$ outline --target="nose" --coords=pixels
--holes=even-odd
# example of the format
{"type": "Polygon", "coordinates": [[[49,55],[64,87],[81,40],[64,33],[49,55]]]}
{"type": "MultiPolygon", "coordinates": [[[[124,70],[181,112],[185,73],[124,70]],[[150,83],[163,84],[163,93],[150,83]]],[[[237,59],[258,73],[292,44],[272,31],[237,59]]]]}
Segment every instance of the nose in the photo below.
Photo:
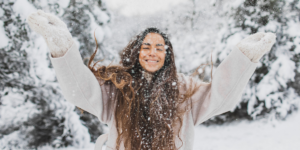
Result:
{"type": "Polygon", "coordinates": [[[151,48],[149,55],[149,56],[153,56],[151,57],[156,56],[156,48],[151,48]]]}

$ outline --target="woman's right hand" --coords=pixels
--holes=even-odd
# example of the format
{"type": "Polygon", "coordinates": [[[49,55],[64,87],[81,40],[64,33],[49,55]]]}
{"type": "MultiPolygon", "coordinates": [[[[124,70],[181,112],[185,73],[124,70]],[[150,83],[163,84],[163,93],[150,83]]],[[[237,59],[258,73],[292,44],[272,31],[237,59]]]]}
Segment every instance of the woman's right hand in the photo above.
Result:
{"type": "Polygon", "coordinates": [[[57,17],[51,14],[43,12],[42,10],[38,10],[37,12],[31,14],[27,19],[28,24],[30,25],[31,29],[40,34],[43,36],[50,50],[52,57],[59,57],[63,56],[72,45],[73,43],[72,37],[65,23],[62,21],[57,17]]]}

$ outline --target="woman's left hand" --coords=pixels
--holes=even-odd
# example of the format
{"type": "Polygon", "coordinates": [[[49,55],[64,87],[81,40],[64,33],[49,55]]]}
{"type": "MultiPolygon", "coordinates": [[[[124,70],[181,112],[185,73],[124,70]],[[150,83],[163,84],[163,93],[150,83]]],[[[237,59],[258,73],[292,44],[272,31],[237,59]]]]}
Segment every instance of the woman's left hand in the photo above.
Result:
{"type": "Polygon", "coordinates": [[[266,53],[269,52],[276,41],[276,35],[273,33],[266,33],[260,32],[249,36],[248,37],[244,39],[236,45],[251,61],[257,63],[262,56],[266,53]]]}

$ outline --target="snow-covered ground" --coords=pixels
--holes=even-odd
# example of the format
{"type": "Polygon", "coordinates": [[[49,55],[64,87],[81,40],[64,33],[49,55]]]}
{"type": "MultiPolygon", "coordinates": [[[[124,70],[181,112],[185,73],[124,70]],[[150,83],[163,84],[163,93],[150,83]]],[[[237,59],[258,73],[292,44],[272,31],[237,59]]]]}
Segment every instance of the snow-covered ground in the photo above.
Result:
{"type": "MultiPolygon", "coordinates": [[[[270,122],[266,119],[262,119],[255,121],[251,122],[247,121],[236,122],[223,125],[215,125],[207,127],[202,125],[195,128],[195,133],[194,150],[300,150],[300,112],[296,112],[283,121],[270,122]]],[[[83,149],[76,149],[72,148],[58,149],[61,150],[92,150],[94,146],[92,143],[89,148],[83,149]]],[[[49,150],[53,148],[46,148],[46,147],[41,150],[49,150]]]]}
{"type": "Polygon", "coordinates": [[[248,121],[244,121],[232,123],[220,126],[211,126],[207,127],[203,126],[196,127],[195,132],[194,150],[300,150],[300,112],[295,112],[284,121],[270,122],[265,119],[250,122],[248,121]]]}

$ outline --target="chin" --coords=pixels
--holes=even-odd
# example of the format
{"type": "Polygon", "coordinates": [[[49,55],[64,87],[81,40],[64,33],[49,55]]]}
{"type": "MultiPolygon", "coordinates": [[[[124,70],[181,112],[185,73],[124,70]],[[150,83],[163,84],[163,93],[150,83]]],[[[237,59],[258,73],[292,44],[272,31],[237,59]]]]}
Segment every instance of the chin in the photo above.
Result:
{"type": "Polygon", "coordinates": [[[158,70],[147,70],[146,68],[146,71],[152,73],[154,73],[158,70]]]}
{"type": "Polygon", "coordinates": [[[154,73],[160,69],[154,68],[146,68],[145,70],[151,73],[154,73]]]}

